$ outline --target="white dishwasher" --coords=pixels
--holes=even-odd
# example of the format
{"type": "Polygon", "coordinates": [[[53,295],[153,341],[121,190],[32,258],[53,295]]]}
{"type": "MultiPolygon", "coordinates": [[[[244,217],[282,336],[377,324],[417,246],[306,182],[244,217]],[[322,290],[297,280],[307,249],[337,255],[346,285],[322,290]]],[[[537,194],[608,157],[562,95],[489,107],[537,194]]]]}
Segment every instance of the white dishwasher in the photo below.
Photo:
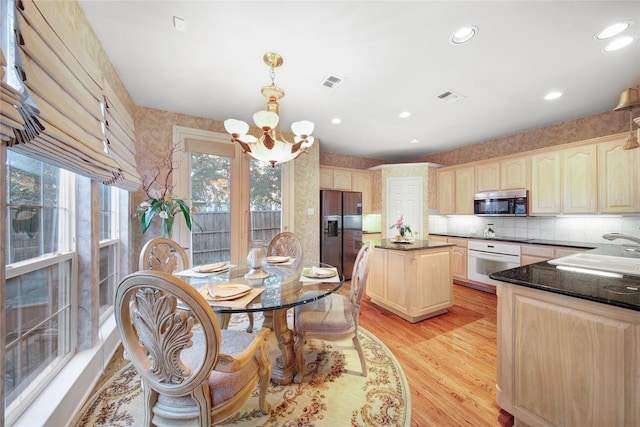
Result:
{"type": "Polygon", "coordinates": [[[499,271],[520,267],[521,247],[519,244],[513,244],[494,241],[496,240],[469,240],[467,245],[468,261],[468,279],[484,284],[495,285],[499,282],[489,278],[489,274],[499,271]]]}

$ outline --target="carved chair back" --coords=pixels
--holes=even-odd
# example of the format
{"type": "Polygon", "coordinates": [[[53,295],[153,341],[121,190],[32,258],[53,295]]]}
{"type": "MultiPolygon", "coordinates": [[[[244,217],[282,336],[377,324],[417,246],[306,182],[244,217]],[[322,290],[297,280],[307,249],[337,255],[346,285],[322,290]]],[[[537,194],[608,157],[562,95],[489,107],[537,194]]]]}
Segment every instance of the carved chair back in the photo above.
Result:
{"type": "Polygon", "coordinates": [[[167,238],[154,238],[147,242],[144,246],[140,254],[139,261],[139,270],[149,270],[162,271],[167,273],[171,273],[189,268],[189,260],[187,255],[183,248],[175,241],[167,238]]]}

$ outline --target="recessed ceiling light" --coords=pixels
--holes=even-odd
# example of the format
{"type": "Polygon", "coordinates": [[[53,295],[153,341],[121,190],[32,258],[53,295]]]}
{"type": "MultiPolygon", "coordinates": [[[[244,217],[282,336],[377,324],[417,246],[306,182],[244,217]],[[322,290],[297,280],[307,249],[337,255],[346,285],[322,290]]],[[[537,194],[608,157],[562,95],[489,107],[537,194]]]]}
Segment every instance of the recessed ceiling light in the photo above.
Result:
{"type": "Polygon", "coordinates": [[[414,144],[421,142],[418,140],[420,139],[413,138],[409,140],[409,143],[414,144]]]}
{"type": "Polygon", "coordinates": [[[341,123],[341,119],[339,118],[333,118],[331,121],[332,124],[339,124],[341,123]]]}
{"type": "Polygon", "coordinates": [[[608,44],[604,49],[605,52],[609,52],[614,51],[621,49],[625,47],[634,41],[634,38],[630,36],[623,36],[615,39],[608,44]]]}
{"type": "Polygon", "coordinates": [[[617,35],[629,28],[632,22],[620,22],[615,24],[614,24],[607,27],[601,31],[595,36],[599,40],[607,39],[617,35]]]}
{"type": "Polygon", "coordinates": [[[400,118],[406,118],[412,115],[411,114],[411,113],[407,111],[405,111],[401,112],[398,116],[400,118]]]}
{"type": "Polygon", "coordinates": [[[464,26],[455,31],[450,38],[450,42],[454,44],[461,44],[466,42],[473,38],[479,31],[476,26],[464,26]]]}
{"type": "Polygon", "coordinates": [[[562,92],[556,91],[552,91],[554,92],[550,92],[544,96],[544,99],[547,100],[554,100],[560,98],[563,94],[562,92]]]}

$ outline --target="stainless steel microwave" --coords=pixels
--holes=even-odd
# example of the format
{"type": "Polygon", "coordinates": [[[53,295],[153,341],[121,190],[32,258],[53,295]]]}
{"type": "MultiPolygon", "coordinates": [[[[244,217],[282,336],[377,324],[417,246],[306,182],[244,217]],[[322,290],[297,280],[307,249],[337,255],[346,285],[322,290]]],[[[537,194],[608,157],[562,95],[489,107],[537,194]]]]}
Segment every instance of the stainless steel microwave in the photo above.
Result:
{"type": "Polygon", "coordinates": [[[480,216],[527,216],[528,212],[527,190],[514,190],[476,193],[474,197],[474,214],[480,216]]]}

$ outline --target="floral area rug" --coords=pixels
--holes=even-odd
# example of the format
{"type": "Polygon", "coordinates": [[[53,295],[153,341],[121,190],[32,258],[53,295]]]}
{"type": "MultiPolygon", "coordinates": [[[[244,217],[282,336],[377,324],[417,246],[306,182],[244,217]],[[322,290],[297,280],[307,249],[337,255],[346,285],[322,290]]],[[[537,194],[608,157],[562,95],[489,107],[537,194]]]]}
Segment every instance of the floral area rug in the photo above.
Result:
{"type": "MultiPolygon", "coordinates": [[[[386,346],[368,331],[360,328],[360,337],[368,367],[368,377],[362,377],[358,356],[350,340],[335,342],[309,340],[305,346],[305,374],[302,383],[283,386],[270,385],[267,400],[271,407],[270,415],[263,415],[257,408],[257,389],[237,414],[223,421],[226,426],[410,426],[411,414],[411,395],[405,375],[396,359],[386,346]]],[[[143,424],[143,396],[138,375],[132,365],[127,365],[100,389],[85,405],[72,426],[109,426],[114,427],[139,426],[143,424]]],[[[231,323],[230,327],[245,328],[245,319],[231,323]]],[[[258,327],[262,318],[255,320],[258,327]]]]}

